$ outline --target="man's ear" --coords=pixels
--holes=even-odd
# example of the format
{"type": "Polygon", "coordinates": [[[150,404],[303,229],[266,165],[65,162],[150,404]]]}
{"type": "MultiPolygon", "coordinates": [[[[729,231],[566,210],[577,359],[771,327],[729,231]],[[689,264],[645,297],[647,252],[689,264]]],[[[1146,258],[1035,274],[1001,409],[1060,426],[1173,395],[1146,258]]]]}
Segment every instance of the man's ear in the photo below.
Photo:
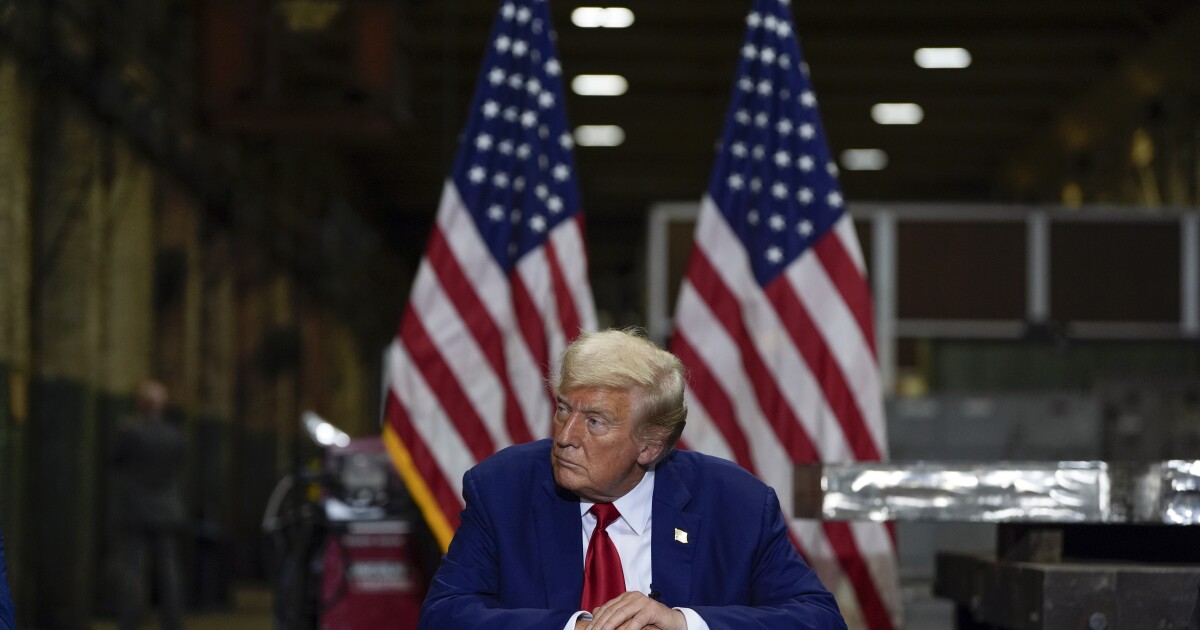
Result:
{"type": "Polygon", "coordinates": [[[642,466],[648,466],[657,461],[664,448],[664,443],[660,440],[647,440],[643,445],[641,450],[638,455],[638,464],[642,466]]]}

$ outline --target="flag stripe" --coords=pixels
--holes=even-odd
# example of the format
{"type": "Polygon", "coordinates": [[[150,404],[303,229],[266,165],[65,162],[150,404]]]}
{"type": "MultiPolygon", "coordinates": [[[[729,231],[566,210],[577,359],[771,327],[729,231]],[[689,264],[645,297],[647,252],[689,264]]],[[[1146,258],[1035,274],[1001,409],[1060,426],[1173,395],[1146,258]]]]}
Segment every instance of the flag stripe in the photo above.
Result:
{"type": "Polygon", "coordinates": [[[464,440],[471,454],[479,461],[497,450],[488,429],[473,407],[439,348],[429,336],[412,305],[406,312],[401,326],[400,337],[411,356],[416,367],[421,373],[425,382],[430,386],[439,404],[464,440]]]}
{"type": "Polygon", "coordinates": [[[766,287],[766,293],[772,304],[781,315],[780,320],[791,336],[792,342],[818,377],[826,399],[831,407],[841,410],[836,418],[849,442],[857,460],[878,460],[879,454],[835,357],[824,343],[808,311],[796,296],[784,275],[766,287]]]}
{"type": "Polygon", "coordinates": [[[796,416],[781,394],[772,375],[765,365],[753,344],[742,320],[738,300],[720,279],[702,249],[697,248],[693,251],[688,277],[692,287],[709,307],[737,346],[750,383],[768,422],[793,462],[806,462],[819,461],[819,456],[809,437],[803,431],[796,416]]]}
{"type": "Polygon", "coordinates": [[[456,492],[446,481],[428,448],[416,435],[404,408],[394,394],[389,392],[386,405],[384,440],[393,461],[399,470],[414,499],[425,513],[433,516],[426,522],[443,548],[448,546],[455,527],[445,516],[461,509],[456,492]]]}
{"type": "MultiPolygon", "coordinates": [[[[864,276],[858,270],[840,239],[826,238],[817,243],[813,248],[823,267],[839,291],[844,302],[853,314],[861,333],[867,341],[872,357],[876,357],[876,351],[869,290],[864,276]]],[[[849,222],[848,215],[840,221],[849,222]]]]}
{"type": "Polygon", "coordinates": [[[555,298],[555,304],[559,319],[559,323],[561,330],[568,335],[577,334],[581,328],[581,322],[575,307],[574,301],[557,258],[553,241],[548,241],[544,248],[552,291],[555,298]]]}
{"type": "MultiPolygon", "coordinates": [[[[735,414],[732,403],[722,387],[713,376],[705,362],[701,360],[687,339],[687,335],[680,331],[675,334],[672,345],[673,352],[688,366],[690,391],[700,404],[692,407],[693,416],[697,407],[703,409],[724,438],[724,442],[734,460],[754,474],[755,468],[751,459],[749,446],[745,436],[733,420],[735,414]]],[[[690,424],[696,424],[694,418],[690,424]]]]}
{"type": "Polygon", "coordinates": [[[874,580],[869,571],[850,530],[850,526],[846,522],[823,521],[824,530],[836,551],[839,560],[849,579],[854,586],[864,616],[870,627],[875,628],[891,627],[891,621],[888,610],[879,594],[874,580]]]}
{"type": "MultiPolygon", "coordinates": [[[[451,253],[441,230],[435,226],[427,251],[427,256],[447,295],[459,313],[463,316],[464,322],[492,368],[491,376],[499,379],[499,392],[503,398],[504,420],[509,442],[517,443],[532,440],[531,435],[510,384],[505,366],[505,357],[501,333],[482,304],[451,253]]],[[[495,384],[485,383],[493,393],[497,389],[495,384]]]]}

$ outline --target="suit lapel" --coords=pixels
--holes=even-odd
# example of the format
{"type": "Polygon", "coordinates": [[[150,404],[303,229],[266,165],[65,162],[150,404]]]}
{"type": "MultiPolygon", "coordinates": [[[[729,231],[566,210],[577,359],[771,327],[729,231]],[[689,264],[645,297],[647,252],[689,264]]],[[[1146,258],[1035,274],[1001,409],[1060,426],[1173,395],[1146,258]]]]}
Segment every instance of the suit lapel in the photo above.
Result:
{"type": "Polygon", "coordinates": [[[578,499],[555,486],[552,477],[547,481],[543,482],[539,498],[534,505],[534,519],[547,600],[546,605],[550,608],[578,608],[582,597],[583,553],[581,530],[581,520],[578,499]]]}
{"type": "Polygon", "coordinates": [[[683,511],[691,499],[691,494],[684,484],[678,470],[679,466],[669,459],[656,469],[652,523],[652,589],[658,592],[663,603],[669,606],[687,606],[692,600],[692,567],[696,542],[703,534],[700,516],[683,511]]]}

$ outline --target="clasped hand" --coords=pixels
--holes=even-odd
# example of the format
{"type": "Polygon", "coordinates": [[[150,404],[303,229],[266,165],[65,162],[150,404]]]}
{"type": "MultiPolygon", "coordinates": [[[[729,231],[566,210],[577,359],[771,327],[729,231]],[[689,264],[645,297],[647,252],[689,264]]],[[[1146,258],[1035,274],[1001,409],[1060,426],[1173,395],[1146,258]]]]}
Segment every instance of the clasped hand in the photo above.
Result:
{"type": "Polygon", "coordinates": [[[638,591],[628,591],[616,597],[592,611],[593,619],[589,621],[580,620],[576,625],[576,630],[687,630],[686,620],[682,612],[668,607],[638,591]]]}

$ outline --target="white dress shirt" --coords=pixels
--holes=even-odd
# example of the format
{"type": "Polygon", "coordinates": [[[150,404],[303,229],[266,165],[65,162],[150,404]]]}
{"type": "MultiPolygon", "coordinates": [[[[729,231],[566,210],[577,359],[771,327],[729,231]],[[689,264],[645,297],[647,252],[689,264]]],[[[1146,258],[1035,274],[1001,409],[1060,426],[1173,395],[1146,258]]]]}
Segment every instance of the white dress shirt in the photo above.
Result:
{"type": "MultiPolygon", "coordinates": [[[[610,524],[607,531],[619,554],[627,591],[637,591],[649,595],[651,591],[652,571],[652,508],[655,471],[651,468],[632,491],[612,502],[621,516],[610,524]]],[[[595,503],[580,502],[582,527],[581,531],[585,564],[588,546],[597,523],[597,517],[589,512],[595,503]]],[[[705,621],[694,611],[689,608],[675,608],[684,614],[689,630],[710,630],[705,621]]],[[[570,618],[563,630],[572,630],[580,617],[591,619],[590,612],[580,610],[570,618]]]]}

